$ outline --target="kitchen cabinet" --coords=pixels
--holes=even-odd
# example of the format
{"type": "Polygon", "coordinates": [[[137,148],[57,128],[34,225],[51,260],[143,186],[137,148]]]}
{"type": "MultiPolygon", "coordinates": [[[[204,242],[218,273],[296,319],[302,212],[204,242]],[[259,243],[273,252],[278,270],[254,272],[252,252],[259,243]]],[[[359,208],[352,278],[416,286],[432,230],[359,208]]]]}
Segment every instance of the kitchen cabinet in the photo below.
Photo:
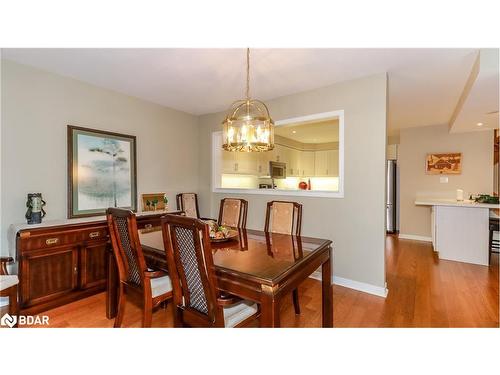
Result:
{"type": "Polygon", "coordinates": [[[257,174],[258,170],[259,162],[259,153],[251,152],[238,152],[222,151],[222,173],[229,174],[257,174]]]}
{"type": "Polygon", "coordinates": [[[315,176],[315,152],[313,151],[301,151],[300,153],[299,168],[300,172],[299,175],[305,177],[311,177],[315,176]]]}
{"type": "Polygon", "coordinates": [[[328,162],[327,166],[328,168],[327,175],[331,177],[338,177],[339,175],[339,150],[330,150],[328,156],[328,162]]]}
{"type": "Polygon", "coordinates": [[[273,155],[272,151],[265,151],[267,152],[262,152],[258,154],[258,167],[257,165],[258,172],[258,176],[270,176],[270,171],[269,166],[270,168],[269,162],[270,162],[273,155]]]}
{"type": "Polygon", "coordinates": [[[236,172],[236,153],[234,152],[222,150],[222,173],[230,174],[236,172]]]}
{"type": "Polygon", "coordinates": [[[280,145],[275,145],[273,161],[287,163],[288,155],[288,147],[280,145]]]}
{"type": "Polygon", "coordinates": [[[300,176],[300,169],[299,164],[301,151],[294,149],[290,148],[289,150],[287,168],[287,176],[294,177],[300,176]]]}
{"type": "Polygon", "coordinates": [[[324,150],[320,151],[315,151],[315,170],[314,175],[320,177],[331,177],[338,176],[338,150],[324,150]]]}
{"type": "Polygon", "coordinates": [[[236,156],[235,158],[236,162],[236,173],[241,174],[246,174],[253,175],[257,174],[258,162],[259,157],[258,153],[254,152],[235,152],[236,156]]]}
{"type": "Polygon", "coordinates": [[[327,176],[328,174],[328,151],[324,150],[326,151],[316,151],[315,154],[315,163],[314,168],[315,172],[314,175],[317,176],[327,176]]]}

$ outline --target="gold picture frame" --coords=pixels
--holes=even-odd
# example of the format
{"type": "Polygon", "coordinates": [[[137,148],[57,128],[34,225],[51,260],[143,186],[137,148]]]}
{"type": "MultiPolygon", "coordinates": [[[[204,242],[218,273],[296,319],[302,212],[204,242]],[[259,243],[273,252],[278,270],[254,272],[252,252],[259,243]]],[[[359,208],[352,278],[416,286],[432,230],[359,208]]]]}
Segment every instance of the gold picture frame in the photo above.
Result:
{"type": "Polygon", "coordinates": [[[141,195],[142,209],[143,212],[164,211],[168,205],[165,202],[166,193],[147,193],[141,195]]]}
{"type": "Polygon", "coordinates": [[[462,153],[429,153],[426,157],[426,174],[437,175],[448,175],[461,174],[462,170],[462,153]]]}

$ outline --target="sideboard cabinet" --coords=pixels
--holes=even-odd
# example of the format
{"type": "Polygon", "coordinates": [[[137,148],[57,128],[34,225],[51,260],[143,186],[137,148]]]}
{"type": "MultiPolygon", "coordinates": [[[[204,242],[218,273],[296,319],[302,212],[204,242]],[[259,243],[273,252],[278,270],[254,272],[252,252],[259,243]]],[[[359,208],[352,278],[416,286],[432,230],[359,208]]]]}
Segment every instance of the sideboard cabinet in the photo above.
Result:
{"type": "MultiPolygon", "coordinates": [[[[104,291],[106,285],[109,242],[109,235],[106,220],[82,223],[21,229],[17,234],[16,243],[17,259],[19,263],[19,304],[22,314],[34,314],[104,291]]],[[[138,228],[160,225],[160,218],[162,214],[137,216],[138,228]]]]}

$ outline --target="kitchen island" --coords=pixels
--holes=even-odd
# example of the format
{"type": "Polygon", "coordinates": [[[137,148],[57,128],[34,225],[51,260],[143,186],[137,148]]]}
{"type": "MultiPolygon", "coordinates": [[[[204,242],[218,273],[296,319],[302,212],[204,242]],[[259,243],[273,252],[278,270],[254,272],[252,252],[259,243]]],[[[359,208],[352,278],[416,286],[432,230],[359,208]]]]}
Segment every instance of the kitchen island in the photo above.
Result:
{"type": "Polygon", "coordinates": [[[440,259],[451,260],[488,266],[489,251],[488,247],[489,225],[490,209],[499,209],[498,205],[492,204],[478,203],[471,201],[458,201],[450,199],[417,199],[414,204],[422,206],[431,206],[431,222],[432,240],[434,251],[438,252],[440,259]]]}

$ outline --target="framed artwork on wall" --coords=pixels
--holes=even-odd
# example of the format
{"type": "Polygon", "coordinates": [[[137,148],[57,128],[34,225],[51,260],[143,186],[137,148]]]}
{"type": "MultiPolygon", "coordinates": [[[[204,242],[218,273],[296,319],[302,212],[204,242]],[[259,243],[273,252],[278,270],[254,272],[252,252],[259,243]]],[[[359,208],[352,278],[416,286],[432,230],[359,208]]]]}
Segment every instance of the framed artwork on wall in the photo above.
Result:
{"type": "Polygon", "coordinates": [[[136,153],[136,137],[134,136],[68,125],[67,129],[68,153],[68,218],[84,217],[104,215],[107,207],[118,207],[130,209],[136,212],[137,208],[136,153]]]}
{"type": "Polygon", "coordinates": [[[142,208],[142,212],[149,211],[163,211],[167,210],[168,199],[167,198],[166,193],[150,193],[146,194],[141,194],[142,208]]]}
{"type": "Polygon", "coordinates": [[[437,154],[427,154],[426,161],[426,174],[461,174],[462,164],[462,157],[461,153],[441,153],[437,154]]]}

